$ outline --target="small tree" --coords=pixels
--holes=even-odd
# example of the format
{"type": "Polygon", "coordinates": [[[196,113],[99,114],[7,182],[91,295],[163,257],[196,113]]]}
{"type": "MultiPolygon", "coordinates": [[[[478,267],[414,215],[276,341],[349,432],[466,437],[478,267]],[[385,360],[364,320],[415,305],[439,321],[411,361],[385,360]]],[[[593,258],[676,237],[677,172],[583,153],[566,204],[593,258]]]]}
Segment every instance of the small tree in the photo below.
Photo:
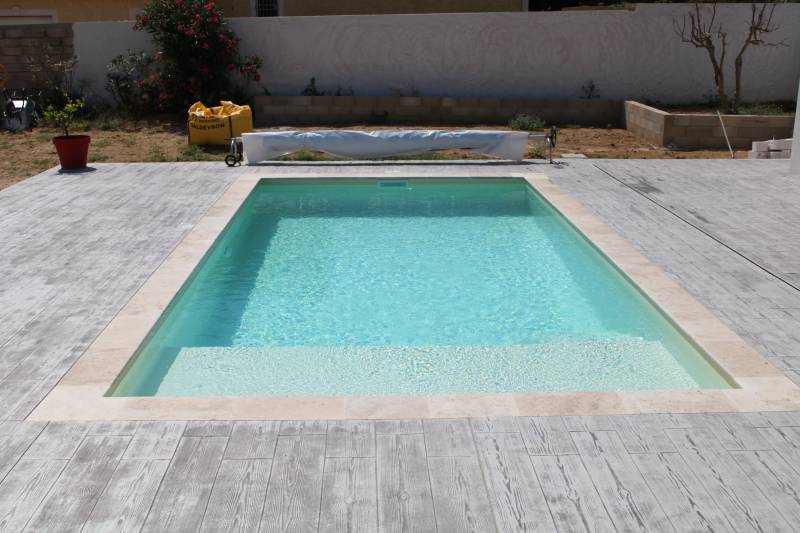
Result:
{"type": "Polygon", "coordinates": [[[80,99],[73,99],[67,95],[65,98],[66,102],[63,107],[57,108],[52,105],[48,106],[44,113],[45,119],[64,130],[65,136],[70,136],[69,130],[84,106],[84,102],[80,99]]]}
{"type": "Polygon", "coordinates": [[[673,20],[674,31],[684,42],[706,50],[713,69],[716,90],[720,108],[726,112],[738,113],[741,96],[741,78],[744,52],[751,46],[782,46],[786,41],[771,42],[764,37],[778,30],[779,26],[773,22],[774,11],[780,0],[762,3],[751,3],[751,14],[747,34],[735,58],[735,76],[733,97],[729,99],[725,82],[725,72],[728,49],[728,33],[721,23],[717,23],[717,1],[714,0],[708,9],[696,1],[692,10],[683,16],[681,20],[673,20]]]}

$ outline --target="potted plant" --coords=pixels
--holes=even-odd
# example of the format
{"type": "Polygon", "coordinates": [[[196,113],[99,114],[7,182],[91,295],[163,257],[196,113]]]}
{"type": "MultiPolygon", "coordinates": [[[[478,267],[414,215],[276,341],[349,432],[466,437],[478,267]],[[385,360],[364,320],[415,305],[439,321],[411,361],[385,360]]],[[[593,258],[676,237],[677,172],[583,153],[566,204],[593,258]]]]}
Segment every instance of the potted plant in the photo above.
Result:
{"type": "Polygon", "coordinates": [[[65,105],[59,110],[50,105],[44,112],[45,119],[53,123],[65,131],[63,136],[56,136],[52,140],[56,148],[61,166],[63,170],[72,170],[84,168],[87,164],[89,144],[92,138],[88,135],[70,135],[69,130],[84,105],[82,99],[73,99],[67,96],[65,105]]]}

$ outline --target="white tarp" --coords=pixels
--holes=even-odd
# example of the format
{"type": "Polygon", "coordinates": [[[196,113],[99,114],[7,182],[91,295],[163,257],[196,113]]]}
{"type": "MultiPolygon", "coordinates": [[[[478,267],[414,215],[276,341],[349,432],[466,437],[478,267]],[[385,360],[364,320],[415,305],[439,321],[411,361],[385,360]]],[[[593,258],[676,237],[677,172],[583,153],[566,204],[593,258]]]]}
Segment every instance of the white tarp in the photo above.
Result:
{"type": "Polygon", "coordinates": [[[505,159],[522,160],[527,148],[528,132],[490,131],[483,130],[463,131],[412,130],[355,131],[331,130],[314,132],[289,131],[242,133],[244,154],[247,164],[254,164],[297,151],[318,151],[341,157],[352,158],[372,158],[421,153],[434,150],[461,149],[505,159]]]}

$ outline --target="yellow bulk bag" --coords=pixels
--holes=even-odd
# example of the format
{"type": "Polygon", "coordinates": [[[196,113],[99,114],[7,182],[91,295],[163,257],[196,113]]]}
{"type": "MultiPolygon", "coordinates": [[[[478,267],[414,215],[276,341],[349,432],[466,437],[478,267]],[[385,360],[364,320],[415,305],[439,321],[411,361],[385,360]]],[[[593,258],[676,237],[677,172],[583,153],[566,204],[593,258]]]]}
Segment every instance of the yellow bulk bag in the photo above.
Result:
{"type": "Polygon", "coordinates": [[[188,130],[189,144],[204,145],[226,145],[230,143],[225,138],[238,137],[244,132],[249,132],[253,130],[253,122],[251,109],[248,105],[240,106],[228,101],[220,101],[221,105],[216,107],[208,108],[200,102],[193,104],[188,111],[188,130]]]}

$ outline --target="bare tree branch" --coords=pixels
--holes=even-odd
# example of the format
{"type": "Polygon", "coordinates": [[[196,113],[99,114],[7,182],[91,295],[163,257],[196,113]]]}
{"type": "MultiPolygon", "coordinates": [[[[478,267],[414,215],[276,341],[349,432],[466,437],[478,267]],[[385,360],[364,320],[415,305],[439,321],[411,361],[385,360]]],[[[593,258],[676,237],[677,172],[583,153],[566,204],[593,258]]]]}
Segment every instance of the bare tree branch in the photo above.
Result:
{"type": "Polygon", "coordinates": [[[773,40],[769,37],[781,28],[774,20],[777,5],[785,2],[785,0],[768,0],[762,3],[753,2],[750,7],[750,20],[745,38],[734,59],[735,86],[733,98],[729,100],[725,87],[725,68],[728,49],[728,33],[717,20],[717,4],[716,0],[708,4],[694,3],[694,7],[679,20],[673,18],[673,30],[683,42],[706,50],[714,72],[714,79],[720,107],[725,111],[738,112],[741,95],[741,77],[744,54],[750,46],[764,46],[773,47],[784,46],[788,43],[785,38],[778,41],[773,40]]]}
{"type": "Polygon", "coordinates": [[[732,112],[737,115],[741,97],[741,77],[743,65],[743,56],[749,46],[764,46],[777,47],[786,45],[786,38],[779,41],[770,41],[766,37],[780,29],[779,25],[773,22],[776,6],[784,1],[763,2],[760,6],[755,2],[751,4],[751,15],[747,35],[734,61],[735,71],[735,87],[732,102],[732,112]]]}

